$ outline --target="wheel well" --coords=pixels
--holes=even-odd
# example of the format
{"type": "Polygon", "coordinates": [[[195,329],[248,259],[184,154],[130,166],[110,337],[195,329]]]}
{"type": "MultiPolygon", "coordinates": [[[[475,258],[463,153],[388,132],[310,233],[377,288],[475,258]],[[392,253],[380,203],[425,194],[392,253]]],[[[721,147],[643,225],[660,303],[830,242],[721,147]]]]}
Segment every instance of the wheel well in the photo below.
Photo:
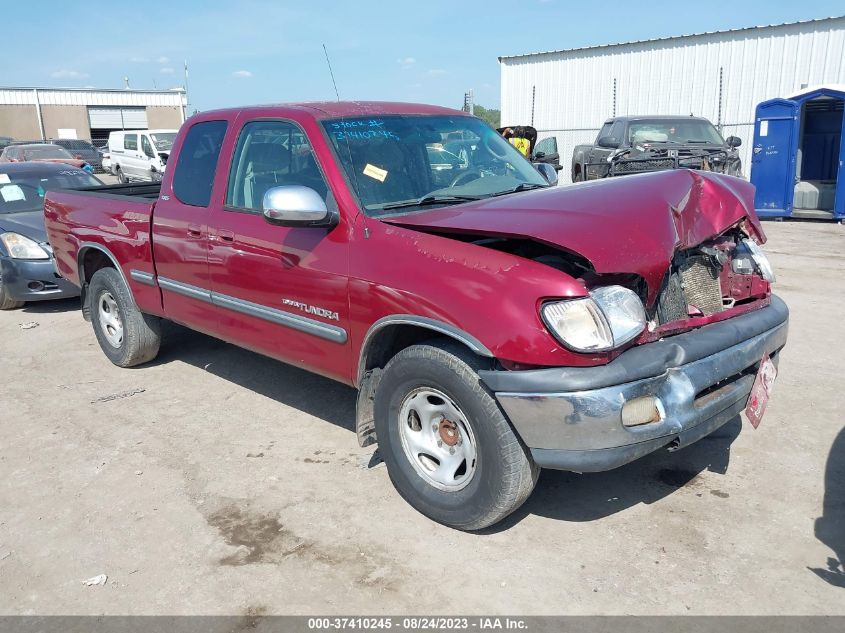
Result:
{"type": "Polygon", "coordinates": [[[80,259],[79,272],[81,286],[88,283],[95,273],[102,268],[110,267],[115,268],[114,264],[110,258],[104,252],[94,248],[88,248],[84,250],[80,259]]]}
{"type": "Polygon", "coordinates": [[[115,265],[108,255],[99,249],[89,247],[81,251],[79,261],[79,279],[81,290],[81,299],[83,318],[87,321],[91,321],[91,311],[88,302],[88,285],[90,280],[97,271],[104,268],[115,268],[115,265]]]}
{"type": "Polygon", "coordinates": [[[383,368],[392,357],[402,350],[415,344],[434,339],[443,339],[450,340],[450,337],[425,327],[409,324],[396,324],[382,327],[373,335],[364,351],[365,355],[361,363],[361,373],[377,368],[383,368]]]}

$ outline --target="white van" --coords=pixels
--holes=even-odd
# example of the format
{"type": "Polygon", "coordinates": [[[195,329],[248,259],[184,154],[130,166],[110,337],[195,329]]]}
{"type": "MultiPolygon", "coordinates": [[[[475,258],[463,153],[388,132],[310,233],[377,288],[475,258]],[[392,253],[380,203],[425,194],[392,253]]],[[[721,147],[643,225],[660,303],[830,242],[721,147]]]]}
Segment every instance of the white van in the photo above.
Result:
{"type": "Polygon", "coordinates": [[[167,161],[177,134],[177,130],[171,129],[160,129],[156,130],[140,130],[118,131],[110,132],[108,146],[111,162],[111,173],[117,176],[120,181],[124,183],[131,181],[160,181],[164,172],[167,161]]]}

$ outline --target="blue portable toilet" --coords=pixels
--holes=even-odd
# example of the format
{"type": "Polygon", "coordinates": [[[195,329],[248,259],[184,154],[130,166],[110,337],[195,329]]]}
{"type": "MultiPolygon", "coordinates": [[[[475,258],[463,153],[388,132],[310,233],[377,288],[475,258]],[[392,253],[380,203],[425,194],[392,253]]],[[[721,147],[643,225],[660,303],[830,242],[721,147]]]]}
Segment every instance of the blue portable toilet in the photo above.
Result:
{"type": "Polygon", "coordinates": [[[759,217],[789,217],[842,220],[845,216],[845,139],[842,134],[845,117],[845,84],[806,89],[787,98],[776,98],[760,103],[756,108],[750,179],[756,188],[755,207],[759,217]]]}

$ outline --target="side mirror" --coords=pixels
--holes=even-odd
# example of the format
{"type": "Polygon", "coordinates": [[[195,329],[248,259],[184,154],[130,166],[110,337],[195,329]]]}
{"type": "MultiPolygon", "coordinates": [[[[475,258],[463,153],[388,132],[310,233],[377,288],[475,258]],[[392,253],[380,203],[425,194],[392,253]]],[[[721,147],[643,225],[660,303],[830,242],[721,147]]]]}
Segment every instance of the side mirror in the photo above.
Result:
{"type": "Polygon", "coordinates": [[[598,145],[603,148],[614,149],[618,148],[620,144],[620,140],[615,137],[611,136],[603,136],[598,139],[598,145]]]}
{"type": "Polygon", "coordinates": [[[734,148],[741,146],[742,142],[740,138],[735,136],[730,136],[726,139],[726,143],[729,147],[734,148]]]}
{"type": "Polygon", "coordinates": [[[536,159],[540,159],[545,157],[546,155],[546,153],[542,151],[539,151],[534,154],[534,158],[536,159]]]}
{"type": "Polygon", "coordinates": [[[534,166],[537,170],[546,180],[552,187],[558,183],[558,173],[554,166],[548,163],[535,163],[534,166]]]}
{"type": "Polygon", "coordinates": [[[308,187],[297,185],[289,185],[270,188],[263,196],[263,215],[268,222],[276,225],[292,227],[331,227],[337,224],[337,214],[329,212],[325,202],[316,191],[308,187]]]}

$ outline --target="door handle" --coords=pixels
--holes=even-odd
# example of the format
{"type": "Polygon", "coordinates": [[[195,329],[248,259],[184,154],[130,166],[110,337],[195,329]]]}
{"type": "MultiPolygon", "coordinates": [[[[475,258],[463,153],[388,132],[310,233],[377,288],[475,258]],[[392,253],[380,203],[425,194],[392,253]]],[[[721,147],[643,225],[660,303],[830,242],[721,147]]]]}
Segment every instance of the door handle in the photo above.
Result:
{"type": "Polygon", "coordinates": [[[218,230],[218,236],[221,241],[230,242],[234,242],[234,232],[226,230],[218,230]]]}
{"type": "Polygon", "coordinates": [[[202,227],[195,225],[189,225],[188,228],[187,234],[189,238],[200,238],[202,235],[202,227]]]}

